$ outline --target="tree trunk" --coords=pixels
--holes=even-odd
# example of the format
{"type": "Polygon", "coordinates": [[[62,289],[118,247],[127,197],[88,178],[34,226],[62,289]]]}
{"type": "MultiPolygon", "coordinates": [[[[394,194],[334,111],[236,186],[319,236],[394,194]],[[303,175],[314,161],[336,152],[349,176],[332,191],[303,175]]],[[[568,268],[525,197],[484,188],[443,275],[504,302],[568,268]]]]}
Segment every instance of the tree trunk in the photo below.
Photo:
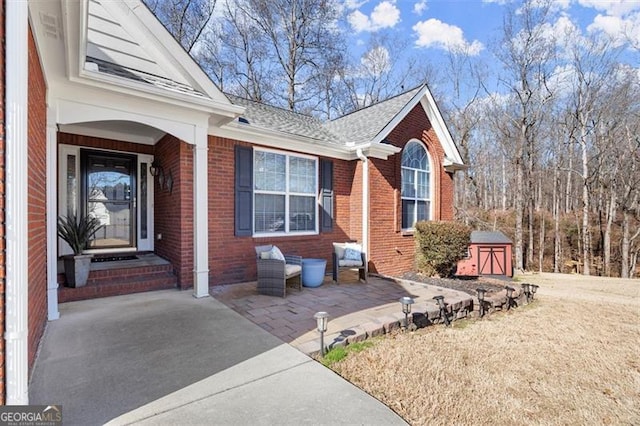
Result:
{"type": "Polygon", "coordinates": [[[561,272],[561,264],[562,260],[561,253],[560,228],[560,199],[559,192],[557,189],[559,181],[558,172],[558,168],[556,168],[554,172],[553,206],[554,232],[554,272],[557,273],[561,272]]]}
{"type": "Polygon", "coordinates": [[[580,143],[582,150],[582,176],[583,180],[582,199],[583,203],[582,222],[583,245],[582,249],[583,271],[583,275],[590,275],[590,244],[591,246],[589,227],[589,191],[588,180],[589,176],[588,151],[586,140],[587,136],[584,126],[581,131],[581,138],[580,143]]]}
{"type": "Polygon", "coordinates": [[[539,272],[543,272],[543,267],[545,240],[545,214],[541,210],[540,229],[540,234],[538,254],[539,266],[539,272]]]}
{"type": "Polygon", "coordinates": [[[523,165],[522,167],[521,157],[516,160],[516,179],[515,208],[516,212],[515,235],[515,266],[517,270],[524,271],[523,241],[523,222],[524,204],[523,200],[524,186],[523,165]]]}
{"type": "Polygon", "coordinates": [[[621,257],[621,278],[629,278],[630,252],[630,225],[631,215],[625,209],[623,212],[622,234],[621,257]]]}
{"type": "Polygon", "coordinates": [[[611,189],[610,193],[610,197],[609,204],[607,210],[607,222],[604,235],[603,250],[603,254],[604,272],[605,276],[611,276],[611,234],[612,224],[616,214],[616,193],[615,189],[611,189]]]}

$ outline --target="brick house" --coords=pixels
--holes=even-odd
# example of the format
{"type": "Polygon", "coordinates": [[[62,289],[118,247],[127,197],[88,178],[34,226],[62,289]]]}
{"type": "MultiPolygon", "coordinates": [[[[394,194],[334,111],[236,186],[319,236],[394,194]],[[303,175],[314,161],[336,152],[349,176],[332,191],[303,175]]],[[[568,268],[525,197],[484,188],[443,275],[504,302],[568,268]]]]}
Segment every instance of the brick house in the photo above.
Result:
{"type": "Polygon", "coordinates": [[[207,297],[209,286],[255,280],[255,245],[275,243],[284,251],[331,260],[332,241],[359,240],[368,254],[368,271],[391,276],[412,268],[414,245],[411,228],[416,220],[449,220],[453,218],[453,173],[465,166],[427,87],[422,86],[365,109],[327,122],[221,93],[140,0],[112,2],[65,0],[0,3],[2,125],[0,129],[0,198],[2,250],[0,265],[0,330],[5,338],[0,343],[0,402],[14,404],[28,403],[28,377],[46,321],[59,318],[59,257],[71,251],[56,235],[56,217],[73,213],[100,215],[105,227],[92,243],[91,251],[98,254],[150,253],[169,262],[174,274],[174,286],[193,289],[195,297],[207,297]]]}

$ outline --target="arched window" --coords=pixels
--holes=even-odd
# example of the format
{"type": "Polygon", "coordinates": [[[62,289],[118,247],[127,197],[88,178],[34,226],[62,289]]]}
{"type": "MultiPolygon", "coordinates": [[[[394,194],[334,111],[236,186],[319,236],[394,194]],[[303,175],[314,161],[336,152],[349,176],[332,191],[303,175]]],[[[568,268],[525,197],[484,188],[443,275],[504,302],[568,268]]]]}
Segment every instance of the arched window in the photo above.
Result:
{"type": "Polygon", "coordinates": [[[423,145],[415,140],[407,144],[404,149],[402,154],[401,173],[402,184],[401,188],[402,208],[402,229],[412,229],[417,221],[426,220],[430,220],[431,202],[431,196],[430,191],[431,185],[430,162],[429,155],[423,145]]]}

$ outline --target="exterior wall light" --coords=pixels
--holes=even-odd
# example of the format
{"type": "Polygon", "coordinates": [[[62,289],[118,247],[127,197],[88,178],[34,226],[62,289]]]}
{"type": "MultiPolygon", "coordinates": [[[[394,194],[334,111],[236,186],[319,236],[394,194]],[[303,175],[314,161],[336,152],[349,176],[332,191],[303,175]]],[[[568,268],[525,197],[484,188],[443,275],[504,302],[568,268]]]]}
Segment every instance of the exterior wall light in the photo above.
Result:
{"type": "Polygon", "coordinates": [[[410,297],[406,296],[399,298],[399,301],[402,305],[402,310],[405,315],[405,317],[404,328],[407,329],[409,325],[408,318],[408,314],[411,313],[411,305],[415,303],[414,299],[410,297]]]}
{"type": "Polygon", "coordinates": [[[515,290],[514,288],[509,286],[505,286],[506,293],[507,297],[507,310],[511,310],[510,309],[513,303],[513,293],[515,290]]]}
{"type": "Polygon", "coordinates": [[[484,307],[485,299],[486,289],[480,287],[476,289],[479,303],[479,311],[480,317],[483,317],[485,312],[484,311],[484,307]]]}
{"type": "Polygon", "coordinates": [[[317,325],[317,329],[320,333],[320,337],[321,355],[323,356],[325,355],[324,334],[327,330],[329,315],[327,312],[322,311],[314,314],[314,318],[316,319],[317,325]]]}
{"type": "Polygon", "coordinates": [[[450,326],[451,322],[448,317],[446,310],[446,305],[444,301],[444,296],[440,295],[432,297],[437,303],[440,309],[440,316],[444,321],[446,325],[446,326],[450,326]]]}
{"type": "Polygon", "coordinates": [[[154,159],[150,166],[149,170],[151,175],[155,177],[161,175],[163,175],[163,169],[158,160],[154,159]]]}

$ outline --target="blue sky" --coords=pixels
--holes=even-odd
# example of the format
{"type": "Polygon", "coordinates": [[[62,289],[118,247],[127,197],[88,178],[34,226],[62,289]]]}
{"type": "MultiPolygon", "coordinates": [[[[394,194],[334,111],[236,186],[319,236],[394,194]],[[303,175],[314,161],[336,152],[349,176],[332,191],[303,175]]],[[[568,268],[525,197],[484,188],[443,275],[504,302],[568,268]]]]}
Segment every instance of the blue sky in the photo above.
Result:
{"type": "MultiPolygon", "coordinates": [[[[437,64],[450,51],[463,48],[473,57],[491,65],[495,61],[491,55],[492,44],[500,38],[503,15],[511,0],[344,0],[344,11],[352,36],[352,51],[361,54],[368,38],[374,34],[385,34],[404,39],[407,44],[407,53],[437,64]]],[[[635,51],[629,50],[624,58],[633,66],[639,68],[640,48],[640,0],[558,0],[553,3],[556,10],[555,21],[549,23],[549,30],[560,36],[569,25],[578,28],[583,35],[595,33],[604,34],[614,37],[630,39],[637,46],[635,51]]]]}

